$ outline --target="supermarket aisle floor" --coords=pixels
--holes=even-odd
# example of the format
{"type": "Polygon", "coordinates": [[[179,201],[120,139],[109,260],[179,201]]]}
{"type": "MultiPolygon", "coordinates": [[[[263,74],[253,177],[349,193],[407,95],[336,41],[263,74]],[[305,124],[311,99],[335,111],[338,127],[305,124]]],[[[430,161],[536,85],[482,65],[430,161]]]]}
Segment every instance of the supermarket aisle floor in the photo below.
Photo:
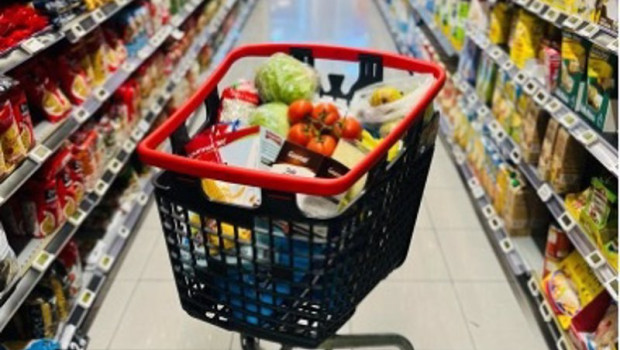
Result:
{"type": "MultiPolygon", "coordinates": [[[[545,349],[545,344],[533,325],[528,323],[480,226],[462,185],[443,147],[438,144],[408,260],[364,300],[351,320],[340,332],[399,332],[407,336],[418,350],[463,349],[545,349]]],[[[152,206],[128,253],[90,330],[91,341],[90,349],[240,349],[238,337],[188,317],[180,308],[156,211],[152,206]]],[[[260,1],[241,35],[241,42],[274,41],[324,41],[352,46],[365,46],[390,50],[394,49],[390,36],[372,2],[367,0],[313,1],[260,1]]],[[[252,67],[244,66],[248,77],[252,67]]],[[[358,69],[349,66],[354,77],[358,69]]],[[[262,344],[268,348],[276,348],[268,344],[262,344]]]]}

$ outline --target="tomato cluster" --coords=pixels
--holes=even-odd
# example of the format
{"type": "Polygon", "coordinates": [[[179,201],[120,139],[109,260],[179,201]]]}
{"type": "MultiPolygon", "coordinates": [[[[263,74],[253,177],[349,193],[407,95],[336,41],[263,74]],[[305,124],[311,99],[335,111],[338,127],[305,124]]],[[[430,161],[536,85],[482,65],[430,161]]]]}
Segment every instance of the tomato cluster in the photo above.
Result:
{"type": "Polygon", "coordinates": [[[292,126],[289,130],[287,139],[292,142],[306,147],[311,150],[324,155],[329,156],[334,152],[338,139],[342,138],[347,139],[357,139],[361,138],[362,126],[354,117],[342,117],[334,104],[325,102],[314,104],[307,100],[297,100],[290,105],[288,111],[288,116],[289,122],[292,126]]]}

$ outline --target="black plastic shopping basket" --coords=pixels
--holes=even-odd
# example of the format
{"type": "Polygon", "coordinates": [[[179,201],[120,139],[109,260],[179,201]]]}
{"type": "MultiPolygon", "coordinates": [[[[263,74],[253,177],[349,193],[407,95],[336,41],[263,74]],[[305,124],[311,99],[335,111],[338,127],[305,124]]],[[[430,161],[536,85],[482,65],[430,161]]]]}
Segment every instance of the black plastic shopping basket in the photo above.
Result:
{"type": "Polygon", "coordinates": [[[145,139],[139,146],[139,153],[144,162],[166,170],[155,179],[157,204],[182,307],[192,316],[223,328],[254,337],[292,346],[315,347],[333,335],[353,314],[357,305],[371,290],[406,258],[431,160],[438,126],[438,117],[432,110],[432,101],[445,81],[444,71],[434,64],[384,52],[311,44],[260,44],[240,47],[230,53],[188,102],[145,139]],[[329,75],[331,88],[320,93],[350,101],[355,90],[382,80],[384,67],[416,73],[431,73],[435,78],[432,85],[410,112],[378,146],[344,176],[333,179],[296,177],[190,159],[183,155],[183,146],[189,139],[185,121],[204,103],[207,110],[206,127],[216,122],[219,99],[217,85],[235,61],[245,57],[267,57],[277,52],[285,52],[311,65],[318,59],[359,62],[359,77],[347,94],[341,91],[342,75],[329,75]],[[368,176],[363,194],[341,214],[329,219],[314,219],[304,216],[295,204],[296,193],[326,196],[344,192],[364,175],[368,176]],[[200,178],[208,178],[261,187],[262,200],[259,208],[246,208],[210,201],[201,189],[200,178]],[[404,148],[394,161],[387,162],[387,152],[399,139],[403,141],[404,148]],[[166,153],[157,149],[168,137],[172,141],[173,153],[166,153]]]}

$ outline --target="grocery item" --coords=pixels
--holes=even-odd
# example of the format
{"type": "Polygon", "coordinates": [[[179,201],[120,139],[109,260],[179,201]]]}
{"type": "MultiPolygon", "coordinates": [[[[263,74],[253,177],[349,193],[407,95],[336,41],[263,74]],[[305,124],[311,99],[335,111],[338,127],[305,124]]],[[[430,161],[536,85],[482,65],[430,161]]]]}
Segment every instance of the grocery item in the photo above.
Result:
{"type": "Polygon", "coordinates": [[[511,25],[511,18],[513,10],[508,2],[499,1],[492,8],[489,15],[490,19],[489,30],[489,38],[492,43],[499,45],[504,45],[508,43],[511,25]]]}
{"type": "Polygon", "coordinates": [[[241,125],[249,125],[248,120],[250,116],[254,111],[260,102],[258,92],[252,83],[247,81],[241,80],[223,90],[220,100],[219,121],[221,123],[229,123],[241,125]]]}
{"type": "Polygon", "coordinates": [[[525,180],[521,178],[513,178],[509,183],[506,190],[504,202],[501,213],[506,231],[512,236],[532,235],[540,232],[546,228],[548,224],[548,214],[534,189],[529,186],[525,185],[525,180]]]}
{"type": "Polygon", "coordinates": [[[540,108],[534,101],[528,98],[527,106],[524,114],[523,115],[523,125],[520,143],[523,160],[531,164],[537,164],[541,154],[546,130],[549,122],[550,116],[545,110],[540,108]]]}
{"type": "Polygon", "coordinates": [[[7,238],[6,233],[2,225],[0,223],[0,297],[3,297],[4,293],[7,291],[17,274],[19,268],[17,260],[14,252],[10,246],[7,238]]]}
{"type": "Polygon", "coordinates": [[[617,225],[618,215],[617,192],[617,188],[612,180],[605,181],[599,178],[592,178],[591,185],[589,191],[587,192],[585,202],[579,216],[579,221],[585,232],[589,234],[597,244],[601,250],[609,242],[618,236],[617,225]]]}
{"type": "Polygon", "coordinates": [[[457,70],[463,80],[472,86],[475,86],[476,80],[476,72],[477,72],[480,55],[480,50],[476,43],[472,40],[468,38],[465,42],[459,61],[457,70]]]}
{"type": "Polygon", "coordinates": [[[286,137],[289,129],[288,116],[288,107],[286,104],[277,102],[263,104],[253,110],[248,119],[248,124],[254,126],[262,126],[271,130],[284,138],[286,137]]]}
{"type": "Polygon", "coordinates": [[[541,49],[539,52],[539,59],[542,69],[543,74],[541,79],[544,87],[549,91],[555,91],[557,84],[560,70],[561,60],[561,54],[559,50],[554,47],[550,45],[542,45],[541,49]]]}
{"type": "Polygon", "coordinates": [[[476,80],[476,91],[479,97],[485,104],[489,104],[491,102],[492,94],[494,90],[494,84],[496,79],[497,67],[492,58],[484,51],[481,55],[476,80]]]}
{"type": "Polygon", "coordinates": [[[78,56],[74,56],[73,52],[59,57],[57,62],[58,66],[58,74],[60,78],[61,86],[63,90],[72,103],[78,105],[84,102],[91,92],[91,88],[88,76],[78,56]]]}
{"type": "Polygon", "coordinates": [[[512,61],[520,69],[524,68],[529,61],[536,58],[543,32],[543,25],[538,17],[524,9],[519,9],[517,13],[516,21],[510,37],[509,48],[510,46],[510,57],[512,61]]]}
{"type": "Polygon", "coordinates": [[[583,177],[585,168],[587,152],[579,142],[573,137],[569,133],[565,128],[559,127],[553,148],[551,162],[550,173],[549,177],[550,183],[556,192],[562,194],[569,192],[574,192],[581,188],[581,181],[583,177]]]}
{"type": "Polygon", "coordinates": [[[553,118],[549,120],[545,134],[538,162],[538,173],[541,180],[546,181],[550,179],[551,164],[553,155],[555,141],[560,127],[559,123],[553,118]]]}
{"type": "Polygon", "coordinates": [[[276,53],[269,58],[262,64],[258,67],[255,78],[255,84],[263,102],[281,102],[289,104],[298,99],[312,99],[318,87],[319,82],[317,73],[308,65],[284,53],[276,53]]]}
{"type": "Polygon", "coordinates": [[[581,101],[581,95],[583,92],[586,73],[586,62],[587,58],[588,42],[579,36],[569,31],[563,31],[562,35],[561,54],[561,61],[559,79],[555,93],[557,97],[569,106],[572,110],[577,110],[578,102],[581,101]]]}
{"type": "Polygon", "coordinates": [[[618,63],[616,55],[595,45],[591,47],[588,55],[586,80],[585,85],[585,90],[582,96],[581,107],[580,111],[596,128],[604,132],[617,132],[618,128],[618,122],[617,107],[617,96],[618,92],[616,78],[617,74],[616,69],[618,63]]]}
{"type": "Polygon", "coordinates": [[[618,0],[600,0],[596,2],[596,9],[594,12],[594,20],[601,26],[614,33],[618,31],[618,0]]]}
{"type": "Polygon", "coordinates": [[[49,23],[48,19],[42,12],[28,4],[16,2],[3,2],[0,6],[0,17],[2,21],[0,28],[0,53],[7,51],[19,45],[22,41],[26,40],[36,33],[46,28],[49,23]]]}
{"type": "Polygon", "coordinates": [[[14,110],[11,104],[10,100],[0,100],[0,142],[5,163],[10,166],[14,166],[26,157],[27,151],[23,144],[21,135],[18,123],[14,114],[14,110]]]}
{"type": "Polygon", "coordinates": [[[545,246],[545,250],[543,272],[543,278],[547,276],[548,274],[557,270],[559,264],[573,249],[570,241],[566,233],[554,224],[550,224],[547,234],[547,241],[545,246]]]}
{"type": "Polygon", "coordinates": [[[34,115],[42,119],[46,119],[52,122],[57,122],[68,116],[72,107],[69,100],[59,87],[54,79],[52,79],[44,67],[51,67],[51,63],[32,63],[20,66],[16,75],[17,79],[24,88],[28,98],[29,106],[33,108],[34,115]]]}

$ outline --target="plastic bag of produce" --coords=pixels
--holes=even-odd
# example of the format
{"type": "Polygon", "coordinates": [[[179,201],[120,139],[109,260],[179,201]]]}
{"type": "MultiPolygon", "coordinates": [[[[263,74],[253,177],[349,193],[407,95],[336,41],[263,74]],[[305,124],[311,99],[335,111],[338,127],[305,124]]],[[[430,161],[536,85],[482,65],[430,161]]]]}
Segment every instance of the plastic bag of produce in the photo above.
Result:
{"type": "Polygon", "coordinates": [[[284,53],[277,53],[272,56],[258,68],[255,78],[255,84],[263,102],[281,102],[289,104],[298,99],[312,99],[319,85],[319,80],[316,71],[308,65],[284,53]]]}
{"type": "Polygon", "coordinates": [[[256,125],[266,127],[286,139],[289,128],[288,115],[288,107],[286,104],[277,102],[270,103],[264,104],[253,110],[248,121],[249,125],[256,126],[256,125]]]}
{"type": "Polygon", "coordinates": [[[411,77],[389,80],[370,85],[355,92],[351,103],[350,112],[360,120],[365,126],[380,128],[382,124],[397,120],[404,117],[418,103],[420,99],[428,90],[435,79],[431,74],[417,74],[411,77]]]}
{"type": "Polygon", "coordinates": [[[9,245],[6,236],[6,234],[3,227],[0,224],[0,299],[10,286],[12,281],[15,277],[17,273],[18,269],[18,265],[15,254],[9,245]]]}

